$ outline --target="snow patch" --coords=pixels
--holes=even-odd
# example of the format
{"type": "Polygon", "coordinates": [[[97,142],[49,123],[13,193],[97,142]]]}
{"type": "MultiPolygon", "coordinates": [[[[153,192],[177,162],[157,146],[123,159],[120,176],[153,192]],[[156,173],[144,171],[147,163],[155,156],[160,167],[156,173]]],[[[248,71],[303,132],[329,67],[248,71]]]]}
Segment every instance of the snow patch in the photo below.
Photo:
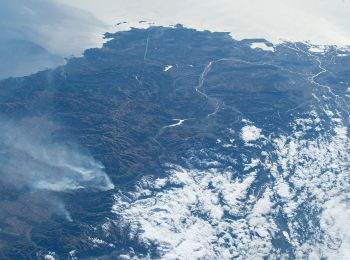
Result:
{"type": "Polygon", "coordinates": [[[253,49],[261,49],[265,51],[270,51],[274,52],[275,51],[274,48],[275,47],[269,46],[264,42],[255,42],[253,43],[249,46],[253,49]]]}
{"type": "Polygon", "coordinates": [[[166,72],[172,68],[174,66],[170,65],[166,65],[164,69],[162,70],[165,72],[166,72]]]}

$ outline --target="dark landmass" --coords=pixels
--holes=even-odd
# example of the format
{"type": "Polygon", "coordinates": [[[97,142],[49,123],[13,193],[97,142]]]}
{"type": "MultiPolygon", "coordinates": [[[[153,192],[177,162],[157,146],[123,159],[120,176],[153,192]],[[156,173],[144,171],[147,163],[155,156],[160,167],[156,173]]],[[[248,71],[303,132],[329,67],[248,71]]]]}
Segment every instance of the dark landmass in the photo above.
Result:
{"type": "MultiPolygon", "coordinates": [[[[141,242],[128,239],[128,226],[121,224],[113,228],[116,233],[106,236],[100,226],[107,218],[116,218],[110,213],[113,202],[113,194],[121,189],[125,190],[142,176],[162,176],[166,164],[183,164],[182,158],[195,148],[199,150],[216,142],[218,137],[225,138],[222,133],[227,128],[240,129],[242,119],[253,119],[256,124],[271,132],[284,129],[295,113],[312,103],[312,87],[300,74],[311,74],[318,70],[318,65],[307,55],[296,55],[296,51],[290,48],[294,44],[288,43],[277,46],[274,52],[250,48],[250,43],[263,40],[233,40],[229,34],[205,31],[201,32],[178,26],[174,28],[155,27],[105,34],[110,39],[101,49],[88,49],[82,58],[71,58],[67,64],[56,69],[43,71],[28,77],[7,79],[0,82],[0,117],[9,120],[20,120],[33,117],[44,117],[60,126],[54,134],[58,140],[72,140],[88,150],[92,157],[103,164],[108,175],[116,187],[109,191],[85,190],[70,192],[33,191],[10,189],[0,180],[0,259],[36,259],[42,257],[45,252],[54,251],[58,259],[67,259],[71,250],[76,250],[80,259],[96,256],[113,259],[132,243],[141,253],[143,249],[141,242]],[[72,223],[48,208],[46,198],[51,196],[61,199],[73,219],[72,223]],[[88,239],[94,235],[105,236],[105,240],[114,245],[95,248],[88,239]],[[170,127],[179,121],[175,119],[185,120],[181,127],[170,127]],[[164,71],[166,65],[173,65],[171,69],[164,71]]],[[[337,80],[349,77],[349,71],[333,64],[336,74],[321,79],[342,86],[337,80]]],[[[233,151],[220,151],[234,157],[234,153],[239,154],[242,146],[233,151]]],[[[307,51],[307,45],[299,43],[298,48],[307,51]]],[[[238,130],[235,138],[240,139],[238,130]]],[[[350,62],[344,58],[344,64],[350,62]]]]}

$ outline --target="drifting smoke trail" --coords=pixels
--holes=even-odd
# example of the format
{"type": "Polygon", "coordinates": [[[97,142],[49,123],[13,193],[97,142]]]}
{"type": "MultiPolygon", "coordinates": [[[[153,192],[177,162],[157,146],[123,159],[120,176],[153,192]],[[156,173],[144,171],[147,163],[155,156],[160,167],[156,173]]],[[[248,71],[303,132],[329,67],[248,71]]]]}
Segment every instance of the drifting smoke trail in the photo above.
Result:
{"type": "Polygon", "coordinates": [[[87,188],[102,190],[114,189],[114,186],[108,176],[104,171],[103,165],[96,161],[90,156],[82,152],[77,148],[54,140],[53,134],[57,127],[46,120],[38,118],[31,118],[17,122],[0,120],[0,172],[2,175],[2,181],[19,188],[28,188],[36,190],[66,191],[87,188]]]}

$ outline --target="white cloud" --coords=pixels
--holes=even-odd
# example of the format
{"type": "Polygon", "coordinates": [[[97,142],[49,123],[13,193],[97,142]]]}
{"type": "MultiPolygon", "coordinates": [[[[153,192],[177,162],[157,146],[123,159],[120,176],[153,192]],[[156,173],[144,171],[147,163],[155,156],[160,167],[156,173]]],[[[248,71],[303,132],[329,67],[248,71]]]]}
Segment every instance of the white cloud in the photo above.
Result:
{"type": "Polygon", "coordinates": [[[261,132],[262,130],[253,125],[247,125],[243,127],[241,131],[241,137],[243,141],[247,143],[258,140],[258,139],[262,137],[261,132]]]}
{"type": "Polygon", "coordinates": [[[140,194],[148,194],[147,189],[154,190],[153,181],[141,182],[137,190],[143,190],[138,196],[131,200],[125,200],[125,195],[117,195],[113,211],[122,216],[124,220],[132,224],[134,233],[141,232],[141,237],[146,244],[154,243],[158,245],[162,258],[166,259],[183,258],[181,259],[218,258],[227,259],[235,255],[250,256],[254,254],[261,257],[267,254],[271,249],[269,230],[276,227],[262,215],[269,213],[271,205],[270,197],[271,191],[267,190],[253,208],[251,203],[247,203],[247,192],[256,178],[256,173],[252,172],[241,180],[234,178],[230,172],[219,172],[215,170],[201,171],[184,169],[173,165],[166,182],[162,181],[157,183],[168,183],[152,196],[144,197],[140,194]],[[234,220],[224,216],[224,210],[229,212],[238,219],[234,220]],[[208,189],[209,182],[213,187],[208,189]],[[257,234],[252,235],[249,230],[257,234]],[[258,237],[263,234],[263,238],[258,237]]]}
{"type": "Polygon", "coordinates": [[[304,41],[308,40],[316,44],[327,44],[350,45],[350,31],[348,26],[350,22],[350,2],[340,0],[311,0],[307,1],[299,0],[227,0],[210,1],[184,0],[175,1],[169,0],[145,0],[141,1],[133,0],[128,1],[114,0],[87,1],[82,0],[60,0],[58,1],[89,11],[110,26],[122,21],[126,21],[135,26],[139,20],[146,20],[161,25],[169,25],[180,23],[192,28],[231,32],[234,38],[240,39],[249,38],[264,38],[273,42],[280,42],[281,38],[295,41],[304,41]]]}

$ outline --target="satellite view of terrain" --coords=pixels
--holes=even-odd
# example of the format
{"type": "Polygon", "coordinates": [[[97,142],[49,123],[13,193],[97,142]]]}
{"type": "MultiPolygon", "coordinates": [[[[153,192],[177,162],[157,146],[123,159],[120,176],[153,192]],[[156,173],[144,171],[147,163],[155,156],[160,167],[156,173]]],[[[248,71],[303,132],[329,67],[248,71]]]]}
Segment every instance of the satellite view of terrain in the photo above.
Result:
{"type": "Polygon", "coordinates": [[[102,47],[86,49],[81,57],[71,57],[62,65],[26,76],[3,78],[0,84],[0,259],[293,259],[350,259],[350,141],[349,137],[350,89],[350,49],[329,45],[322,49],[308,42],[285,41],[275,44],[259,38],[237,40],[228,33],[192,29],[179,24],[174,26],[151,26],[104,34],[105,42],[102,47]]]}

